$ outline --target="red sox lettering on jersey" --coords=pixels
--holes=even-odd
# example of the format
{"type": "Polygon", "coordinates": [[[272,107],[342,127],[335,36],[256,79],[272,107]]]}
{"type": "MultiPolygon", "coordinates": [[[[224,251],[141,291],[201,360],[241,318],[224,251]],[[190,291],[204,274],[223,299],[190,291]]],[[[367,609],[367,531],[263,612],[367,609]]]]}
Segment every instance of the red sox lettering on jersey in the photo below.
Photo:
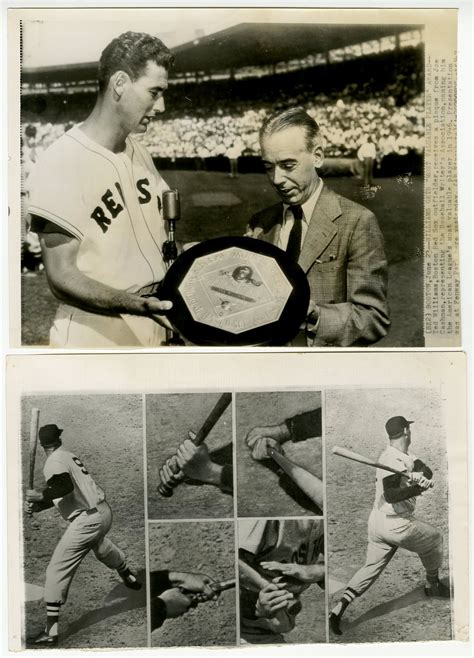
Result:
{"type": "MultiPolygon", "coordinates": [[[[116,191],[115,196],[113,190],[107,189],[101,197],[102,205],[97,205],[91,213],[91,218],[95,220],[99,225],[105,234],[112,222],[124,209],[125,198],[120,184],[117,180],[114,185],[116,191]]],[[[150,189],[151,183],[148,178],[142,178],[135,181],[138,201],[142,205],[150,203],[152,196],[150,189]]],[[[156,197],[158,211],[161,215],[161,200],[159,196],[156,197]]]]}
{"type": "MultiPolygon", "coordinates": [[[[49,147],[38,162],[31,176],[30,215],[50,222],[79,241],[75,266],[87,277],[115,289],[134,294],[151,293],[165,276],[166,269],[161,250],[167,235],[165,223],[161,217],[162,195],[168,187],[157,171],[147,150],[131,136],[127,137],[124,151],[115,153],[96,143],[75,126],[49,147]]],[[[134,315],[109,316],[87,311],[69,304],[60,303],[50,335],[50,345],[56,347],[158,346],[165,338],[165,331],[153,319],[134,315]]]]}

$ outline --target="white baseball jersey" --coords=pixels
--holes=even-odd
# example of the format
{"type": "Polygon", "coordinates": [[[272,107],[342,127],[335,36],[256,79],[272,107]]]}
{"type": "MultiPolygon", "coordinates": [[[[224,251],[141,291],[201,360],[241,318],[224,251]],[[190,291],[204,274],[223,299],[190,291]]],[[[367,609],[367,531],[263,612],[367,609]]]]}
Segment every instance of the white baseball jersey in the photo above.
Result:
{"type": "MultiPolygon", "coordinates": [[[[409,516],[414,513],[416,505],[416,496],[393,504],[387,502],[384,497],[383,480],[391,474],[383,469],[376,468],[376,491],[374,504],[374,508],[384,513],[388,516],[395,516],[400,515],[405,516],[409,516]]],[[[409,473],[413,471],[414,463],[417,458],[412,454],[406,454],[397,449],[392,446],[388,446],[382,453],[378,459],[379,463],[384,464],[400,471],[404,471],[409,473]]],[[[400,484],[401,489],[410,485],[406,478],[402,478],[400,484]]]]}
{"type": "MultiPolygon", "coordinates": [[[[324,524],[322,519],[278,520],[239,520],[239,547],[257,556],[259,562],[273,561],[306,565],[317,564],[319,556],[324,554],[324,524]]],[[[302,584],[300,592],[307,588],[309,584],[302,584]]]]}
{"type": "MultiPolygon", "coordinates": [[[[161,215],[162,195],[168,187],[157,171],[147,150],[131,137],[127,137],[125,152],[114,153],[91,140],[81,131],[80,126],[75,126],[50,146],[39,160],[30,176],[30,203],[28,209],[30,215],[36,215],[57,225],[80,241],[76,265],[79,270],[92,279],[114,288],[132,293],[151,292],[150,287],[163,279],[165,268],[161,248],[168,235],[161,215]]],[[[152,319],[133,315],[107,316],[87,312],[66,304],[60,304],[50,336],[51,346],[58,347],[158,346],[164,337],[164,331],[152,319]]]]}
{"type": "Polygon", "coordinates": [[[114,153],[93,141],[82,132],[79,126],[75,126],[49,147],[39,160],[31,174],[29,212],[58,225],[80,241],[77,262],[78,269],[91,278],[113,287],[133,293],[163,278],[165,272],[161,248],[167,237],[161,214],[161,196],[168,187],[156,170],[148,152],[131,137],[127,137],[125,152],[114,153]]]}
{"type": "Polygon", "coordinates": [[[61,447],[55,450],[47,459],[44,466],[43,472],[46,482],[55,475],[59,475],[65,473],[69,474],[74,485],[73,491],[61,498],[54,499],[54,504],[58,509],[62,516],[66,520],[75,515],[79,511],[91,509],[105,500],[105,496],[104,492],[95,482],[80,459],[70,452],[61,447]]]}

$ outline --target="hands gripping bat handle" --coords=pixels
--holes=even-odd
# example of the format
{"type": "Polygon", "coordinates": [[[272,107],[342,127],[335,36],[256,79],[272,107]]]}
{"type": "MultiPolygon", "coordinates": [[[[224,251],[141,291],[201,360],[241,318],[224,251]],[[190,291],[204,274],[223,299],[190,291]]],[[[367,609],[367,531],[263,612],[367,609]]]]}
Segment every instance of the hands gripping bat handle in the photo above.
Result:
{"type": "MultiPolygon", "coordinates": [[[[221,592],[235,587],[236,583],[236,579],[235,577],[212,583],[210,585],[214,595],[220,594],[221,592]]],[[[193,605],[211,600],[214,596],[210,596],[203,593],[195,593],[190,595],[191,600],[193,605]]]]}
{"type": "Polygon", "coordinates": [[[398,470],[386,465],[382,464],[360,454],[339,446],[334,446],[332,450],[333,454],[361,463],[365,464],[369,466],[381,469],[392,473],[400,475],[410,480],[410,475],[405,472],[398,470]]]}
{"type": "MultiPolygon", "coordinates": [[[[232,397],[231,393],[223,393],[199,430],[193,440],[193,443],[197,446],[201,445],[204,441],[231,402],[232,397]]],[[[164,497],[171,497],[173,494],[173,488],[179,484],[179,482],[175,482],[173,486],[169,486],[161,481],[157,489],[160,494],[164,497]]],[[[176,463],[176,474],[179,470],[176,463]]]]}

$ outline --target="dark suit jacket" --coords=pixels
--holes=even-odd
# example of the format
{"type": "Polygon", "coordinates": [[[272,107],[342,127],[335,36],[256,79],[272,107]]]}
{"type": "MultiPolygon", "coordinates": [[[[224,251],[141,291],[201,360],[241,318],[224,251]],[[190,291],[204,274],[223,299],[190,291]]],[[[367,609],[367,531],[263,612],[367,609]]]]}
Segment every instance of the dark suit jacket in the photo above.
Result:
{"type": "MultiPolygon", "coordinates": [[[[316,332],[306,331],[306,341],[308,346],[336,346],[369,345],[384,337],[390,324],[386,299],[387,289],[387,263],[384,251],[383,240],[375,215],[366,208],[335,193],[324,185],[309,224],[298,262],[306,274],[310,285],[311,299],[319,306],[321,313],[316,332]]],[[[251,218],[246,235],[277,244],[282,223],[283,205],[278,203],[257,213],[251,218]]]]}

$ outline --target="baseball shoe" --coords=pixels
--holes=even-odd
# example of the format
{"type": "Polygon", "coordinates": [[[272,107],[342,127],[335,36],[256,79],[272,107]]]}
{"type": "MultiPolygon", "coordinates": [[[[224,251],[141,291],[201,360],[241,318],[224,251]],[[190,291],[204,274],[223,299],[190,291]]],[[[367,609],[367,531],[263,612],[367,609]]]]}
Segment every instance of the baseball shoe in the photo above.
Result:
{"type": "Polygon", "coordinates": [[[340,616],[333,613],[330,613],[329,618],[329,623],[330,627],[334,634],[338,635],[342,635],[342,632],[339,625],[340,625],[341,618],[340,616]]]}
{"type": "Polygon", "coordinates": [[[42,631],[39,635],[33,638],[28,639],[27,642],[28,645],[36,647],[56,647],[58,644],[58,635],[49,635],[46,631],[42,631]]]}
{"type": "Polygon", "coordinates": [[[439,580],[438,580],[429,587],[427,586],[424,587],[424,592],[427,597],[450,598],[451,596],[450,588],[439,580]]]}
{"type": "Polygon", "coordinates": [[[126,587],[137,591],[141,589],[142,585],[137,579],[135,575],[131,571],[129,568],[124,571],[119,573],[122,580],[126,587]]]}

